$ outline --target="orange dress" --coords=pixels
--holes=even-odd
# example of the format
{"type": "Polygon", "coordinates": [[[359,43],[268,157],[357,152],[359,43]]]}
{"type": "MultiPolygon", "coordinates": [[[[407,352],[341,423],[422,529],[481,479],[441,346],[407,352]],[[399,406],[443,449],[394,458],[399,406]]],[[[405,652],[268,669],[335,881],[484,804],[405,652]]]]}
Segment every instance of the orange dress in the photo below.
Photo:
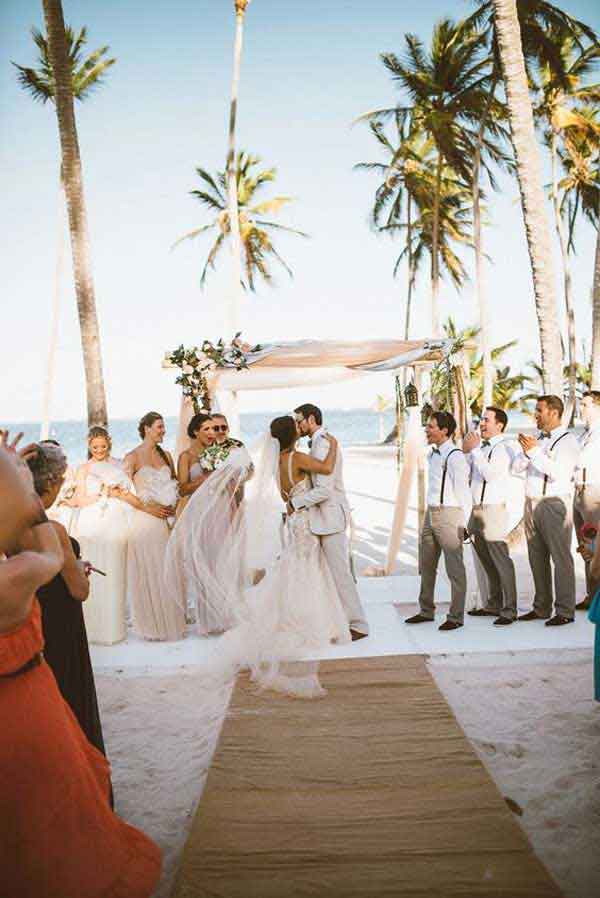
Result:
{"type": "Polygon", "coordinates": [[[14,676],[9,676],[27,664],[43,647],[39,604],[35,601],[29,616],[17,629],[0,635],[0,893],[11,898],[149,898],[157,884],[161,868],[160,850],[149,838],[117,817],[109,808],[109,766],[104,756],[87,741],[67,703],[62,699],[50,667],[44,662],[14,676]]]}

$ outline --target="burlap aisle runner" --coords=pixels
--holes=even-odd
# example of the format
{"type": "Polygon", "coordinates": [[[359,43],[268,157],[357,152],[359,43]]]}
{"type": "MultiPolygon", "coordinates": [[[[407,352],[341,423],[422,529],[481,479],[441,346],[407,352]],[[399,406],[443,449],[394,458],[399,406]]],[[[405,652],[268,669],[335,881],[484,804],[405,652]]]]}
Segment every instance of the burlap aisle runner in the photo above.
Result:
{"type": "Polygon", "coordinates": [[[420,898],[557,898],[561,893],[530,847],[529,842],[466,738],[419,655],[323,662],[320,672],[328,694],[322,700],[304,701],[257,693],[245,677],[239,679],[204,794],[185,848],[173,898],[296,898],[377,898],[381,896],[420,898]]]}

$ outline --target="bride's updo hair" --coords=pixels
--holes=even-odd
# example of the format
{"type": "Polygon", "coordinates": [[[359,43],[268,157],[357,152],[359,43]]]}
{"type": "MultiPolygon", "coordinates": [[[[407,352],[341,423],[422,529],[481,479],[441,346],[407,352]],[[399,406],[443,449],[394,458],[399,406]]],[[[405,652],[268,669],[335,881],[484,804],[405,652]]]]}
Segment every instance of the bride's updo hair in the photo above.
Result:
{"type": "Polygon", "coordinates": [[[295,419],[289,415],[274,418],[270,425],[271,436],[278,440],[281,451],[285,451],[293,446],[298,438],[298,434],[295,419]]]}
{"type": "Polygon", "coordinates": [[[197,432],[202,426],[204,424],[212,419],[211,415],[202,413],[198,413],[193,416],[188,425],[187,434],[190,439],[194,439],[197,432]]]}
{"type": "Polygon", "coordinates": [[[153,411],[149,412],[140,419],[138,426],[138,431],[140,439],[144,440],[146,428],[151,428],[156,421],[163,420],[163,416],[159,413],[153,411]]]}
{"type": "Polygon", "coordinates": [[[108,448],[108,453],[110,456],[112,449],[112,440],[108,431],[104,427],[98,426],[92,426],[89,430],[87,439],[88,449],[88,460],[92,458],[90,447],[91,443],[94,439],[101,438],[106,441],[108,448]]]}

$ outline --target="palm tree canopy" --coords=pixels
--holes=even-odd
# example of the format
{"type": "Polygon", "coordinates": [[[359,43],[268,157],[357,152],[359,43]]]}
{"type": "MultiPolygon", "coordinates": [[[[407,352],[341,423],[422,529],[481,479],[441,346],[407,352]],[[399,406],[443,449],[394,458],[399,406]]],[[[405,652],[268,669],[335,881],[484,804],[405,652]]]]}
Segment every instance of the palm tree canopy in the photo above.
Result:
{"type": "MultiPolygon", "coordinates": [[[[261,158],[241,151],[237,154],[236,175],[237,181],[239,226],[247,285],[252,292],[256,290],[256,278],[259,274],[266,283],[272,284],[273,280],[268,263],[270,257],[274,259],[292,276],[291,269],[275,248],[269,233],[276,230],[307,237],[305,233],[271,220],[271,216],[277,216],[283,207],[293,201],[292,197],[279,195],[271,198],[262,198],[265,187],[276,179],[277,168],[259,169],[261,158]]],[[[217,257],[226,240],[230,235],[230,219],[227,197],[227,171],[220,171],[213,176],[205,168],[197,167],[196,172],[202,182],[201,187],[190,192],[202,205],[215,214],[212,221],[185,234],[175,242],[174,247],[186,240],[193,239],[210,230],[216,230],[218,234],[210,250],[201,274],[200,285],[204,287],[209,269],[214,269],[217,257]]]]}
{"type": "MultiPolygon", "coordinates": [[[[87,99],[92,90],[102,83],[107,70],[116,62],[116,58],[106,58],[110,48],[107,44],[92,52],[89,56],[85,56],[85,46],[87,42],[87,27],[82,27],[77,35],[69,25],[65,30],[68,50],[68,56],[72,78],[72,91],[74,98],[80,101],[87,99]]],[[[31,33],[39,52],[37,68],[25,67],[13,62],[18,71],[18,80],[22,87],[30,93],[35,100],[45,103],[49,100],[54,101],[55,91],[54,77],[48,54],[48,44],[46,36],[37,28],[32,28],[31,33]]]]}

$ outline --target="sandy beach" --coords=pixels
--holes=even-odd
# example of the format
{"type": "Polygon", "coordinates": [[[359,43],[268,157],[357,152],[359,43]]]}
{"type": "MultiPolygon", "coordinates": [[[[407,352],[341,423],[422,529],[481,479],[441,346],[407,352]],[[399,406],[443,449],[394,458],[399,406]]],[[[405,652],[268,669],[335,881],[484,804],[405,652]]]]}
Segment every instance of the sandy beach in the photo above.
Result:
{"type": "MultiPolygon", "coordinates": [[[[416,652],[426,654],[434,677],[480,757],[505,797],[509,798],[521,824],[567,898],[591,898],[600,892],[600,857],[595,849],[600,821],[600,784],[597,755],[600,733],[600,707],[592,700],[592,627],[580,612],[575,625],[552,632],[534,622],[495,630],[487,619],[468,619],[463,630],[446,635],[427,625],[414,635],[401,620],[414,609],[418,582],[416,566],[416,502],[413,494],[406,533],[395,577],[359,580],[373,635],[345,650],[345,654],[367,655],[416,652]]],[[[168,897],[176,866],[195,808],[200,798],[206,773],[207,741],[217,735],[199,732],[198,712],[203,685],[197,665],[206,651],[207,641],[191,635],[181,643],[166,645],[143,643],[133,637],[115,647],[92,647],[106,742],[112,764],[118,813],[153,836],[164,852],[164,875],[155,896],[168,897]]],[[[355,553],[359,575],[370,565],[383,563],[392,516],[396,474],[392,450],[377,448],[346,449],[346,479],[356,525],[355,553]]],[[[519,605],[527,608],[533,594],[524,545],[515,550],[519,581],[519,605]]],[[[476,581],[469,556],[469,601],[476,599],[476,581]]],[[[577,559],[579,595],[583,589],[583,567],[577,559]]],[[[447,581],[440,577],[439,598],[447,598],[447,581]]],[[[342,649],[333,649],[328,657],[340,656],[342,649]]]]}

